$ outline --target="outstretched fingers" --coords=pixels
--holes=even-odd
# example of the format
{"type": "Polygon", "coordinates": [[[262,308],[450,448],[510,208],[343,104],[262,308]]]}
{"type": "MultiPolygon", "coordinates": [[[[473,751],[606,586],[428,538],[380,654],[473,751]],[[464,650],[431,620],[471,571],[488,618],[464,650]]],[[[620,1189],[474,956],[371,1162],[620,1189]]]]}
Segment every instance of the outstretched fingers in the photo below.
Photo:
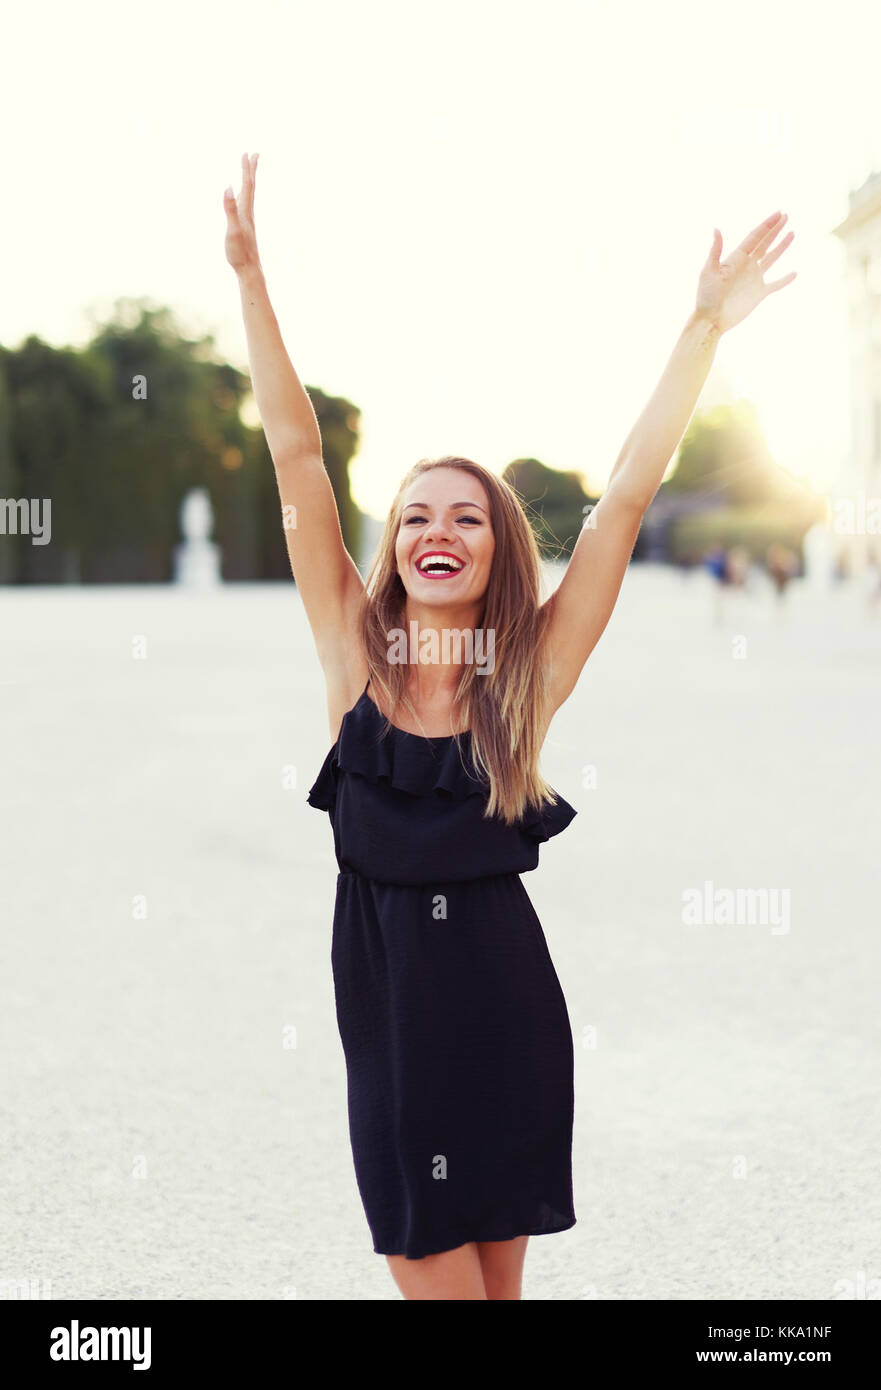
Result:
{"type": "Polygon", "coordinates": [[[764,258],[765,253],[783,229],[784,224],[788,218],[788,214],[782,214],[775,223],[772,228],[763,235],[760,240],[754,254],[756,260],[759,261],[764,258]]]}
{"type": "Polygon", "coordinates": [[[249,156],[243,152],[242,157],[242,209],[248,220],[253,221],[254,207],[255,175],[258,157],[256,154],[249,156]]]}
{"type": "Polygon", "coordinates": [[[775,262],[792,241],[794,237],[795,233],[791,230],[780,244],[766,255],[761,257],[758,262],[760,271],[764,274],[775,262]]]}
{"type": "Polygon", "coordinates": [[[737,248],[737,250],[749,255],[756,251],[760,251],[772,241],[778,230],[781,217],[785,220],[785,216],[777,211],[753,229],[743,240],[737,248]]]}
{"type": "Polygon", "coordinates": [[[239,221],[238,214],[238,207],[235,195],[231,186],[229,186],[224,191],[223,197],[225,210],[230,224],[237,226],[239,221]]]}
{"type": "Polygon", "coordinates": [[[793,281],[798,273],[794,271],[789,274],[775,281],[765,285],[765,289],[766,295],[774,292],[782,288],[793,281]]]}

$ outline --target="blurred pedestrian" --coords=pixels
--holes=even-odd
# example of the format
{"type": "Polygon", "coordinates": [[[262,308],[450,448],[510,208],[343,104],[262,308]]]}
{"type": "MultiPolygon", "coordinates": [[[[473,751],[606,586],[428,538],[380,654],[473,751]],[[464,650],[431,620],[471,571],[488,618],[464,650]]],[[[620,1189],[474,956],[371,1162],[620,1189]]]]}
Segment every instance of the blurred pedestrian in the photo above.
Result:
{"type": "Polygon", "coordinates": [[[774,585],[778,601],[778,605],[783,603],[790,580],[798,573],[799,568],[798,557],[791,548],[779,542],[773,542],[766,552],[766,569],[774,585]]]}
{"type": "Polygon", "coordinates": [[[728,552],[722,544],[714,544],[704,555],[703,564],[714,580],[713,589],[713,614],[714,620],[718,625],[723,619],[725,607],[723,596],[724,590],[728,583],[728,552]]]}

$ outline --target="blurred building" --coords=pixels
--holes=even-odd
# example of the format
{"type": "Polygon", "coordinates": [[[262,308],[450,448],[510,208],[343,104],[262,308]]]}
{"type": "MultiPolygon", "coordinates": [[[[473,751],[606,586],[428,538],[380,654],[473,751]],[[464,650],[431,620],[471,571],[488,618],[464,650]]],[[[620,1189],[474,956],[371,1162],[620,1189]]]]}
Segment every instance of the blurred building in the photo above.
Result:
{"type": "MultiPolygon", "coordinates": [[[[854,503],[854,522],[852,534],[840,534],[842,547],[849,555],[855,569],[862,570],[871,551],[881,549],[881,537],[873,532],[871,499],[881,499],[881,172],[873,172],[861,187],[849,194],[849,215],[833,230],[845,247],[850,356],[851,431],[844,496],[838,499],[841,504],[849,499],[854,503]]],[[[847,509],[839,507],[839,515],[846,515],[847,509]]],[[[833,530],[837,529],[833,508],[833,530]]]]}

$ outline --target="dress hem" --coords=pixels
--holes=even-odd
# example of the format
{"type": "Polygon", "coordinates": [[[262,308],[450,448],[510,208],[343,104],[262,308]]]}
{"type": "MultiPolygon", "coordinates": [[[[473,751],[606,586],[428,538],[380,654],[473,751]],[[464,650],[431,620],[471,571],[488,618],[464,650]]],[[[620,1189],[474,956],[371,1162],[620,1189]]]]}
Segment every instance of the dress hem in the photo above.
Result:
{"type": "Polygon", "coordinates": [[[469,1243],[504,1241],[524,1236],[530,1237],[539,1235],[560,1233],[572,1229],[577,1223],[577,1218],[574,1217],[563,1225],[540,1229],[519,1230],[503,1235],[470,1235],[460,1239],[455,1239],[452,1244],[445,1244],[438,1248],[425,1249],[418,1254],[411,1254],[403,1250],[383,1250],[374,1245],[373,1249],[374,1253],[389,1256],[403,1256],[414,1261],[432,1255],[449,1252],[469,1243]]]}

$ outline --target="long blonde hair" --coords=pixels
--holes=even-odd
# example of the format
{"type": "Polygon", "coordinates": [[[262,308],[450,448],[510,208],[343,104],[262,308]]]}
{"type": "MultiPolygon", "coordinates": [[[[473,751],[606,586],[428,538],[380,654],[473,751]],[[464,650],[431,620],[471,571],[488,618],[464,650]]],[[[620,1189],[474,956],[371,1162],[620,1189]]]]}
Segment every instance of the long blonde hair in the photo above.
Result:
{"type": "MultiPolygon", "coordinates": [[[[494,636],[494,664],[491,674],[478,676],[475,664],[464,664],[455,699],[469,730],[475,769],[490,785],[485,817],[499,816],[507,825],[518,822],[530,806],[538,807],[544,799],[555,804],[556,796],[539,771],[539,758],[544,731],[543,714],[548,691],[546,662],[538,660],[549,616],[547,607],[541,608],[541,561],[538,546],[522,503],[513,488],[482,466],[466,458],[447,456],[418,461],[404,478],[395,497],[365,585],[360,617],[361,631],[371,683],[383,691],[392,716],[400,703],[416,718],[416,711],[406,691],[407,666],[389,661],[391,633],[404,628],[406,591],[397,570],[396,547],[406,492],[415,479],[436,467],[456,468],[474,475],[487,491],[495,548],[479,626],[494,636]]],[[[387,716],[384,737],[393,721],[387,716]]]]}

